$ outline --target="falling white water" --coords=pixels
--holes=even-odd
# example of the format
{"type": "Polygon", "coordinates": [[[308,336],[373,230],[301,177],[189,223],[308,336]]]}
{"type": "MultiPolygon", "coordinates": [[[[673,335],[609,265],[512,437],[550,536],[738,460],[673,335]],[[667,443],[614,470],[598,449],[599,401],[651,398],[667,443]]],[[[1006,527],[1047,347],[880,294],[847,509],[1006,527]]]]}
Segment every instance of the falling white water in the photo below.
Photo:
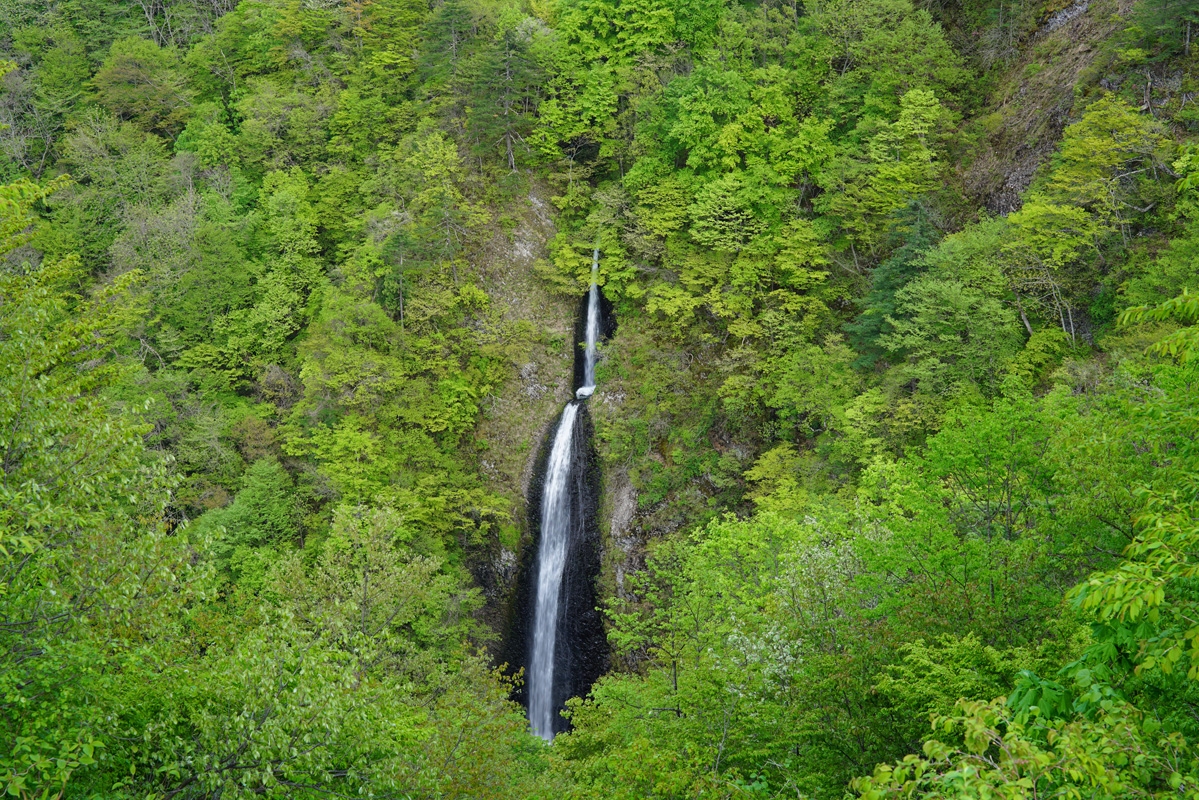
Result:
{"type": "Polygon", "coordinates": [[[599,334],[599,294],[597,284],[599,251],[598,246],[594,251],[588,302],[585,336],[584,359],[584,373],[583,384],[576,392],[576,398],[582,398],[588,397],[595,391],[595,369],[597,345],[599,334]]]}
{"type": "Polygon", "coordinates": [[[592,395],[595,389],[595,367],[600,313],[597,281],[599,248],[594,253],[585,327],[583,384],[576,392],[577,399],[565,407],[555,434],[545,472],[541,509],[536,602],[534,611],[532,656],[528,671],[528,709],[530,724],[534,733],[548,741],[553,739],[557,708],[555,702],[555,660],[562,584],[572,529],[583,520],[572,520],[571,473],[576,464],[572,449],[577,413],[582,400],[592,395]]]}
{"type": "Polygon", "coordinates": [[[553,739],[553,726],[556,709],[553,696],[556,638],[560,593],[571,527],[571,503],[569,479],[573,461],[572,454],[573,431],[579,404],[571,401],[564,410],[551,449],[545,475],[541,512],[536,603],[533,632],[533,653],[528,674],[529,718],[533,732],[548,741],[553,739]]]}

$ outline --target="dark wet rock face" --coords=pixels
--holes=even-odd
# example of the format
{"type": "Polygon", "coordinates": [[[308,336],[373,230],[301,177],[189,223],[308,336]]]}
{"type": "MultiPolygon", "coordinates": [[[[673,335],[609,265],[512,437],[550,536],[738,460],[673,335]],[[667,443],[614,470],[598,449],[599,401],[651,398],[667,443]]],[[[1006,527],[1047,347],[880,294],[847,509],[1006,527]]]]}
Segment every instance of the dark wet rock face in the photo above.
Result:
{"type": "Polygon", "coordinates": [[[548,739],[569,726],[560,714],[569,698],[585,695],[610,664],[597,584],[602,562],[599,517],[601,478],[588,403],[591,386],[584,387],[585,375],[594,373],[594,343],[590,349],[591,368],[586,367],[588,348],[582,344],[586,337],[593,341],[608,337],[614,329],[610,305],[595,288],[596,300],[583,297],[577,326],[573,386],[579,394],[548,429],[537,458],[535,472],[528,491],[528,524],[532,535],[516,566],[520,586],[502,653],[510,669],[523,668],[525,676],[514,697],[527,707],[534,732],[548,739]]]}

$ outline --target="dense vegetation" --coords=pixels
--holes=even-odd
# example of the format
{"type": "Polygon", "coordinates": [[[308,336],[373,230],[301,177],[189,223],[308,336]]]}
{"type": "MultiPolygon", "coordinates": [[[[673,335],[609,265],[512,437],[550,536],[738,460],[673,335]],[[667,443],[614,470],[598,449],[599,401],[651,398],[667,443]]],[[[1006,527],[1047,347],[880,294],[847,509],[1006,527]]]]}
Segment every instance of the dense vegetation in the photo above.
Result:
{"type": "Polygon", "coordinates": [[[1199,797],[1199,111],[1199,5],[1192,0],[1096,0],[1088,7],[1036,0],[735,2],[708,0],[161,0],[0,1],[0,785],[14,797],[770,798],[775,797],[1199,797]],[[529,734],[498,653],[497,594],[483,595],[481,563],[522,546],[521,488],[493,481],[480,421],[535,352],[569,350],[559,336],[499,309],[497,241],[517,241],[521,218],[550,197],[557,230],[535,275],[564,298],[582,292],[598,241],[601,283],[619,318],[591,401],[609,498],[636,496],[632,518],[610,527],[603,586],[615,668],[569,710],[574,729],[548,746],[529,734]]]}

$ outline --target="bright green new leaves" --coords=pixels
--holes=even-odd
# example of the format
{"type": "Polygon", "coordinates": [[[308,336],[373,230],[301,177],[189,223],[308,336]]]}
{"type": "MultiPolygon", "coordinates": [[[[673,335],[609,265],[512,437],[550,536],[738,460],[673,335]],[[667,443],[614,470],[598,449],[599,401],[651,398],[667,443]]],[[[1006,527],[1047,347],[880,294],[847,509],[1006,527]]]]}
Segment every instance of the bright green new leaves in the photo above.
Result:
{"type": "Polygon", "coordinates": [[[391,761],[419,735],[414,729],[419,717],[398,701],[403,696],[386,686],[364,685],[355,676],[356,661],[301,631],[289,613],[276,613],[262,626],[235,643],[214,647],[200,663],[171,669],[141,703],[144,710],[153,712],[147,748],[130,783],[134,791],[216,793],[233,798],[311,796],[317,787],[334,786],[356,792],[374,784],[381,760],[391,761]]]}
{"type": "MultiPolygon", "coordinates": [[[[404,139],[397,148],[382,155],[383,166],[372,189],[405,210],[386,224],[382,255],[395,266],[390,275],[383,276],[382,301],[403,324],[412,311],[405,306],[405,300],[421,272],[450,272],[456,290],[458,282],[458,260],[469,237],[488,220],[488,214],[479,204],[467,199],[462,186],[463,170],[461,157],[455,143],[427,120],[414,134],[404,139]]],[[[417,324],[437,316],[436,310],[417,307],[417,324]]]]}
{"type": "MultiPolygon", "coordinates": [[[[1,614],[4,659],[0,659],[0,703],[17,713],[3,715],[0,779],[10,792],[52,796],[66,785],[84,794],[143,797],[148,794],[218,792],[228,797],[318,795],[329,790],[424,793],[428,796],[505,796],[501,788],[520,784],[527,740],[522,716],[506,698],[506,687],[463,648],[474,598],[456,574],[443,570],[435,520],[447,516],[446,501],[423,485],[415,493],[434,506],[426,516],[359,509],[338,514],[322,558],[310,576],[297,556],[278,563],[301,530],[293,479],[273,457],[252,464],[233,503],[203,518],[186,536],[167,536],[161,513],[171,495],[160,463],[141,443],[146,428],[112,412],[99,392],[115,375],[106,365],[116,334],[134,320],[123,300],[139,273],[132,271],[85,303],[60,292],[79,279],[78,259],[3,278],[0,396],[7,414],[0,531],[1,614]],[[240,590],[271,596],[279,608],[250,608],[244,621],[206,603],[200,578],[209,559],[228,571],[240,590]],[[460,750],[460,736],[483,738],[460,750]]],[[[281,181],[267,199],[269,245],[284,266],[299,271],[310,254],[309,233],[294,223],[300,201],[281,181]]],[[[13,218],[21,218],[24,206],[14,201],[13,218]]]]}
{"type": "Polygon", "coordinates": [[[177,68],[177,58],[174,52],[161,49],[153,42],[134,37],[114,42],[107,58],[92,80],[99,102],[121,119],[130,121],[147,131],[169,136],[179,131],[189,111],[190,93],[183,76],[177,68]]]}
{"type": "Polygon", "coordinates": [[[14,743],[8,756],[0,759],[0,783],[5,789],[7,795],[21,797],[61,797],[74,773],[82,767],[95,765],[97,752],[103,748],[103,742],[82,737],[74,739],[64,739],[59,742],[46,742],[34,737],[21,737],[14,743]]]}
{"type": "MultiPolygon", "coordinates": [[[[3,104],[5,175],[72,174],[56,194],[28,179],[1,187],[0,370],[0,783],[10,794],[115,797],[711,798],[840,797],[854,774],[865,796],[1171,796],[1193,792],[1196,681],[1193,354],[1196,157],[1170,152],[1187,126],[1191,73],[1169,53],[1185,44],[1153,2],[1131,13],[1166,49],[1140,73],[1098,49],[1056,52],[1053,31],[1023,40],[1023,77],[995,68],[996,37],[1031,32],[1038,9],[880,0],[729,4],[704,0],[534,0],[528,5],[400,0],[147,4],[145,17],[105,2],[5,5],[3,104]],[[616,669],[571,709],[574,729],[546,749],[481,653],[506,590],[516,487],[495,483],[483,414],[520,365],[562,344],[546,309],[525,309],[537,273],[570,294],[585,287],[597,243],[602,283],[619,316],[593,407],[599,451],[630,526],[604,545],[616,669]],[[992,121],[963,118],[1044,66],[1064,70],[1094,55],[1059,147],[1013,214],[982,217],[992,121]],[[1107,323],[1127,304],[1122,322],[1180,323],[1111,333],[1107,323]],[[553,266],[529,267],[551,223],[553,266]],[[496,577],[483,601],[469,572],[496,577]]],[[[1109,24],[1092,10],[1082,32],[1109,24]]]]}
{"type": "Polygon", "coordinates": [[[323,267],[315,257],[319,247],[316,238],[316,216],[309,200],[309,183],[301,171],[270,173],[264,181],[261,193],[261,261],[254,265],[256,274],[251,297],[252,306],[232,309],[218,324],[219,333],[187,350],[180,358],[181,365],[194,369],[210,370],[231,385],[259,375],[266,366],[282,359],[291,339],[307,321],[309,296],[323,283],[323,267]]]}
{"type": "MultiPolygon", "coordinates": [[[[683,9],[672,7],[677,42],[671,43],[667,10],[626,3],[619,11],[638,20],[640,59],[630,58],[611,10],[565,2],[545,16],[562,40],[547,62],[548,98],[540,104],[539,148],[561,158],[563,230],[554,245],[555,277],[568,282],[586,273],[587,254],[597,242],[603,254],[600,267],[608,296],[649,312],[659,337],[712,365],[698,372],[714,377],[722,425],[767,445],[778,436],[812,438],[843,424],[835,419],[857,383],[837,334],[841,304],[856,290],[850,285],[890,251],[901,214],[945,186],[946,153],[955,116],[947,107],[967,74],[933,18],[902,0],[858,0],[814,5],[798,17],[774,5],[725,8],[717,14],[712,35],[682,33],[683,9]],[[590,175],[594,189],[579,183],[590,175]]],[[[958,376],[941,380],[937,393],[982,369],[993,382],[1015,347],[1006,335],[958,376]]],[[[979,344],[1005,311],[997,297],[971,299],[955,330],[982,323],[979,344]]],[[[638,474],[659,473],[653,454],[646,449],[638,474]]],[[[966,361],[962,353],[945,352],[942,365],[966,361]]],[[[652,429],[665,419],[634,421],[652,429]]],[[[705,15],[687,19],[698,31],[705,15]]],[[[704,435],[686,425],[692,441],[704,435]]]]}
{"type": "Polygon", "coordinates": [[[491,190],[477,176],[496,141],[513,170],[536,109],[545,25],[481,8],[455,46],[478,78],[471,111],[462,83],[446,89],[458,99],[433,110],[414,75],[421,58],[424,6],[401,0],[342,5],[254,2],[212,10],[207,32],[159,27],[196,21],[191,9],[145,8],[153,41],[121,28],[96,21],[112,9],[62,9],[50,25],[4,33],[20,68],[4,84],[5,154],[0,173],[72,172],[74,184],[21,182],[0,188],[0,256],[16,250],[0,274],[0,452],[0,792],[33,797],[316,796],[531,797],[540,753],[505,682],[475,649],[491,635],[474,622],[480,603],[458,563],[498,523],[511,527],[511,502],[482,487],[471,436],[485,398],[529,335],[501,339],[471,257],[495,232],[479,198],[491,190]],[[472,152],[457,134],[467,128],[480,140],[472,152]]]}
{"type": "Polygon", "coordinates": [[[830,91],[833,108],[852,119],[891,118],[902,95],[913,89],[936,92],[941,97],[951,97],[968,78],[968,73],[928,11],[915,9],[907,0],[834,0],[817,4],[811,11],[813,23],[827,40],[822,53],[839,76],[831,81],[830,91]]]}
{"type": "Polygon", "coordinates": [[[629,64],[644,53],[651,52],[673,40],[675,16],[669,4],[655,0],[635,0],[625,3],[616,3],[609,0],[577,0],[562,4],[554,25],[572,49],[596,60],[611,60],[623,66],[629,64]]]}
{"type": "Polygon", "coordinates": [[[638,60],[642,54],[655,52],[674,40],[675,15],[670,5],[659,0],[634,0],[630,2],[613,2],[609,0],[570,0],[556,9],[554,27],[559,42],[544,55],[551,77],[546,89],[547,97],[539,109],[539,124],[534,140],[538,149],[549,156],[565,155],[573,161],[573,152],[587,141],[599,144],[604,155],[611,155],[620,144],[616,139],[622,98],[638,91],[639,71],[638,60]]]}
{"type": "Polygon", "coordinates": [[[635,590],[642,603],[625,605],[616,615],[613,642],[620,651],[652,656],[656,666],[644,675],[612,675],[596,686],[589,702],[576,704],[570,712],[576,729],[555,741],[555,750],[579,797],[720,797],[733,783],[725,772],[747,775],[767,752],[782,756],[799,737],[787,715],[806,694],[794,680],[812,646],[799,636],[819,610],[811,607],[795,617],[794,595],[811,586],[797,559],[812,531],[775,519],[762,519],[752,525],[725,521],[695,534],[687,544],[665,544],[655,556],[635,590]]]}
{"type": "Polygon", "coordinates": [[[1066,198],[1093,211],[1104,220],[1121,221],[1137,209],[1129,206],[1140,186],[1135,178],[1150,171],[1169,150],[1161,127],[1152,117],[1139,114],[1123,102],[1106,96],[1088,107],[1080,120],[1066,129],[1061,145],[1053,160],[1053,170],[1042,191],[1049,198],[1066,198]]]}
{"type": "Polygon", "coordinates": [[[741,165],[737,130],[722,136],[727,126],[732,125],[749,110],[752,83],[736,71],[721,69],[701,64],[691,76],[671,82],[665,97],[668,119],[667,140],[686,161],[687,166],[699,170],[718,168],[731,169],[741,165]]]}
{"type": "MultiPolygon", "coordinates": [[[[1107,770],[1114,781],[1160,781],[1120,773],[1121,762],[1103,753],[1111,730],[1094,718],[1071,720],[1068,697],[1065,718],[1031,720],[997,703],[954,711],[959,698],[993,697],[1008,691],[1025,670],[1051,671],[1076,658],[1089,639],[1077,622],[1059,618],[1063,591],[1126,543],[1124,521],[1137,505],[1129,487],[1158,476],[1157,453],[1189,451],[1190,428],[1176,420],[1190,402],[1186,378],[1162,376],[1162,398],[1147,410],[1136,391],[1093,401],[1060,391],[1039,400],[1016,388],[989,404],[961,398],[938,433],[897,463],[877,459],[848,503],[809,490],[812,457],[791,446],[774,447],[746,474],[758,484],[756,519],[710,525],[702,532],[655,546],[645,570],[612,611],[614,645],[645,663],[637,674],[607,677],[573,713],[574,731],[560,740],[561,770],[580,786],[579,796],[725,796],[734,786],[759,785],[769,790],[839,797],[848,778],[918,749],[930,733],[922,721],[934,713],[970,727],[973,751],[938,727],[927,758],[901,766],[927,782],[903,784],[931,793],[974,761],[968,760],[995,743],[985,731],[1011,732],[1011,749],[1029,755],[1010,764],[990,759],[995,772],[970,773],[985,787],[1034,775],[1048,787],[1077,780],[1056,770],[1080,762],[1107,770]],[[990,729],[973,717],[992,713],[990,729]]],[[[1149,770],[1160,769],[1175,732],[1121,729],[1120,737],[1149,770]]],[[[865,407],[833,398],[832,426],[846,428],[865,407]]],[[[813,383],[835,371],[805,352],[817,368],[803,395],[821,398],[813,383]]],[[[1139,723],[1139,712],[1107,704],[1099,712],[1139,723]]],[[[864,789],[880,789],[901,767],[882,768],[864,789]]],[[[1039,702],[1049,713],[1049,695],[1024,692],[1021,702],[1039,702]]],[[[1098,685],[1096,704],[1111,697],[1098,685]]]]}
{"type": "MultiPolygon", "coordinates": [[[[1199,570],[1194,561],[1199,534],[1194,523],[1195,452],[1193,444],[1196,425],[1193,366],[1159,372],[1161,395],[1133,414],[1142,432],[1164,437],[1152,447],[1172,454],[1171,462],[1128,482],[1167,481],[1174,491],[1139,490],[1142,511],[1136,522],[1136,534],[1119,564],[1090,575],[1067,594],[1080,613],[1093,620],[1095,644],[1084,657],[1061,670],[1081,691],[1072,704],[1065,688],[1029,674],[1008,701],[963,701],[955,712],[934,719],[934,736],[952,739],[926,741],[923,757],[913,755],[896,764],[878,766],[872,777],[855,780],[855,789],[868,798],[927,796],[1017,797],[1050,792],[1063,796],[1191,796],[1199,784],[1199,773],[1186,722],[1173,715],[1161,701],[1161,691],[1175,698],[1188,691],[1198,675],[1193,582],[1199,570]]],[[[1142,449],[1153,440],[1148,436],[1135,444],[1142,449]]]]}
{"type": "Polygon", "coordinates": [[[736,253],[749,241],[766,229],[768,222],[758,214],[769,207],[761,187],[740,173],[730,173],[704,186],[697,193],[695,201],[688,210],[692,221],[690,229],[691,236],[699,243],[717,251],[736,253]]]}
{"type": "Polygon", "coordinates": [[[1192,324],[1180,330],[1174,331],[1153,344],[1150,349],[1161,355],[1176,358],[1185,363],[1193,358],[1199,351],[1199,328],[1194,324],[1199,322],[1199,296],[1185,287],[1180,295],[1151,308],[1142,306],[1128,309],[1120,316],[1120,323],[1126,325],[1140,322],[1174,320],[1192,324]]]}
{"type": "MultiPolygon", "coordinates": [[[[146,429],[129,415],[115,413],[103,393],[121,373],[112,367],[115,343],[135,316],[129,304],[130,287],[139,276],[132,272],[86,299],[68,294],[82,274],[78,257],[0,274],[0,450],[4,453],[0,482],[0,703],[0,786],[13,795],[48,796],[60,792],[74,771],[92,767],[122,728],[123,696],[130,688],[150,680],[154,662],[171,650],[192,569],[181,541],[168,538],[162,518],[170,487],[161,459],[147,451],[141,439],[146,429]]],[[[28,185],[0,190],[5,223],[20,222],[41,190],[28,185]]],[[[4,247],[14,243],[9,224],[4,247]]]]}
{"type": "Polygon", "coordinates": [[[341,499],[358,502],[389,502],[404,510],[407,527],[427,526],[439,533],[486,528],[488,516],[503,509],[498,498],[482,490],[456,459],[460,437],[474,425],[479,412],[479,402],[488,389],[489,374],[476,368],[463,368],[446,342],[404,331],[373,302],[331,288],[302,348],[303,401],[294,410],[286,432],[285,448],[291,455],[313,457],[341,499]]]}
{"type": "Polygon", "coordinates": [[[1096,282],[1095,266],[1108,239],[1118,231],[1125,236],[1129,223],[1155,206],[1160,189],[1150,179],[1155,168],[1169,151],[1159,125],[1151,118],[1138,114],[1124,102],[1105,97],[1090,106],[1079,121],[1067,128],[1047,180],[1033,188],[1020,211],[1009,216],[1013,236],[1004,247],[1010,284],[1015,291],[1031,299],[1030,305],[1055,322],[1076,341],[1078,328],[1072,313],[1081,303],[1081,297],[1096,282]]]}
{"type": "Polygon", "coordinates": [[[1176,497],[1149,496],[1145,513],[1139,520],[1141,533],[1125,551],[1126,560],[1116,569],[1094,575],[1077,587],[1073,594],[1075,602],[1084,610],[1093,612],[1100,621],[1125,623],[1135,629],[1140,645],[1136,658],[1138,671],[1158,669],[1166,673],[1185,670],[1189,680],[1199,679],[1199,629],[1194,624],[1196,603],[1178,592],[1199,574],[1195,556],[1199,533],[1193,522],[1193,508],[1176,497]]]}
{"type": "Polygon", "coordinates": [[[1154,722],[1122,702],[1110,703],[1092,719],[1016,721],[1001,700],[992,702],[963,701],[955,713],[936,718],[934,728],[964,740],[964,746],[929,740],[923,746],[924,756],[909,755],[902,762],[878,766],[871,777],[854,780],[853,787],[864,800],[922,797],[1001,798],[1014,800],[1031,796],[1089,797],[1096,796],[1191,796],[1199,782],[1193,768],[1194,751],[1180,735],[1162,733],[1154,722]]]}
{"type": "Polygon", "coordinates": [[[361,48],[362,68],[354,77],[379,87],[388,99],[393,99],[403,91],[415,66],[414,53],[418,47],[422,23],[429,12],[425,4],[408,0],[368,0],[349,7],[353,20],[353,32],[356,45],[361,48]]]}
{"type": "MultiPolygon", "coordinates": [[[[671,161],[683,161],[707,182],[700,183],[690,215],[693,221],[691,232],[696,241],[715,249],[733,253],[762,230],[777,225],[781,213],[793,196],[793,184],[818,171],[833,152],[827,137],[832,124],[813,117],[801,118],[794,99],[790,76],[776,65],[746,74],[704,63],[689,76],[672,81],[665,94],[662,125],[647,129],[661,135],[666,148],[661,157],[671,161]],[[738,235],[732,234],[738,228],[745,229],[738,235]]],[[[625,183],[644,192],[653,190],[653,184],[644,185],[631,175],[625,183]]]]}
{"type": "Polygon", "coordinates": [[[441,543],[434,539],[416,539],[403,514],[389,507],[375,508],[343,505],[336,510],[331,532],[314,572],[309,576],[297,552],[290,555],[272,578],[272,590],[294,608],[302,625],[363,660],[362,668],[380,675],[395,671],[418,675],[430,659],[455,656],[472,621],[468,613],[456,620],[448,617],[457,610],[468,612],[478,605],[477,597],[442,569],[441,543]]]}
{"type": "Polygon", "coordinates": [[[69,183],[69,179],[64,177],[43,186],[27,179],[0,186],[0,254],[6,254],[29,241],[33,234],[32,229],[38,218],[32,211],[34,204],[46,198],[55,191],[69,183]]]}
{"type": "MultiPolygon", "coordinates": [[[[79,278],[79,260],[73,259],[46,265],[28,275],[3,274],[4,308],[3,369],[4,435],[0,445],[8,455],[4,472],[3,537],[0,550],[13,559],[16,552],[32,553],[43,545],[40,530],[50,535],[55,506],[72,504],[55,499],[81,493],[78,499],[87,508],[92,491],[100,491],[97,503],[115,502],[121,491],[109,493],[88,487],[94,479],[100,487],[129,480],[132,486],[158,479],[142,470],[137,426],[126,420],[120,425],[105,422],[106,412],[94,393],[113,379],[113,371],[106,363],[111,355],[112,338],[131,317],[127,304],[128,287],[139,276],[132,274],[85,305],[88,315],[73,320],[63,288],[79,278]],[[71,469],[57,467],[64,459],[71,469]]],[[[131,488],[128,503],[138,504],[140,489],[131,488]]],[[[85,524],[82,516],[64,524],[68,528],[85,524]]],[[[102,513],[99,507],[86,513],[102,513]]]]}
{"type": "Polygon", "coordinates": [[[196,153],[202,166],[209,168],[221,166],[231,166],[237,163],[237,140],[221,120],[219,107],[211,103],[206,103],[193,108],[188,123],[176,139],[175,146],[176,151],[196,153]]]}
{"type": "Polygon", "coordinates": [[[821,175],[821,184],[825,191],[818,201],[818,207],[827,218],[826,224],[836,224],[841,228],[855,259],[873,252],[880,244],[891,215],[934,187],[942,168],[938,158],[938,139],[950,117],[931,90],[915,89],[903,94],[898,117],[893,123],[886,124],[869,141],[864,158],[856,153],[844,156],[821,175]]]}
{"type": "Polygon", "coordinates": [[[461,166],[460,156],[454,143],[429,124],[420,129],[399,170],[398,177],[407,182],[413,193],[411,197],[416,228],[416,238],[434,259],[451,263],[460,250],[465,236],[475,227],[486,221],[487,212],[466,199],[458,183],[461,166]]]}
{"type": "Polygon", "coordinates": [[[757,235],[778,225],[780,214],[793,195],[791,187],[805,176],[815,173],[832,154],[827,136],[832,124],[811,118],[799,120],[786,73],[777,67],[755,71],[748,81],[736,72],[702,65],[689,77],[672,82],[665,98],[665,143],[671,148],[665,155],[672,160],[682,160],[708,180],[699,186],[690,212],[692,237],[701,244],[719,251],[736,252],[757,235]]]}
{"type": "Polygon", "coordinates": [[[780,186],[787,186],[805,171],[814,171],[828,155],[829,146],[824,140],[831,125],[815,119],[802,119],[795,101],[791,75],[774,65],[746,74],[704,62],[690,75],[671,82],[664,96],[665,142],[673,151],[672,156],[698,172],[744,168],[761,175],[763,181],[780,186]]]}
{"type": "Polygon", "coordinates": [[[138,778],[130,784],[166,793],[217,792],[233,797],[316,797],[332,792],[425,797],[503,797],[505,789],[519,784],[528,742],[522,716],[503,695],[505,687],[462,647],[475,597],[425,549],[432,543],[405,534],[402,516],[387,508],[343,506],[336,511],[330,534],[311,569],[294,552],[273,565],[265,585],[270,601],[259,610],[263,623],[235,643],[214,642],[202,658],[184,668],[172,668],[142,703],[154,716],[146,737],[152,746],[136,759],[138,778]]]}
{"type": "Polygon", "coordinates": [[[1006,367],[1019,350],[1021,344],[1017,318],[1012,309],[976,290],[951,280],[929,276],[916,280],[896,293],[896,318],[887,317],[893,331],[879,337],[879,345],[907,359],[906,363],[897,366],[899,380],[915,380],[924,391],[942,393],[973,386],[992,391],[996,389],[1006,367]]]}
{"type": "Polygon", "coordinates": [[[202,37],[190,51],[186,59],[192,79],[201,100],[229,106],[244,95],[252,78],[285,70],[292,66],[291,57],[318,43],[330,18],[327,13],[261,2],[245,2],[221,17],[211,35],[202,37]]]}
{"type": "Polygon", "coordinates": [[[843,427],[839,423],[847,405],[860,385],[859,377],[851,370],[853,352],[835,337],[830,337],[823,346],[812,344],[794,344],[771,359],[765,372],[766,405],[775,410],[781,424],[801,435],[814,436],[823,431],[843,427]]]}

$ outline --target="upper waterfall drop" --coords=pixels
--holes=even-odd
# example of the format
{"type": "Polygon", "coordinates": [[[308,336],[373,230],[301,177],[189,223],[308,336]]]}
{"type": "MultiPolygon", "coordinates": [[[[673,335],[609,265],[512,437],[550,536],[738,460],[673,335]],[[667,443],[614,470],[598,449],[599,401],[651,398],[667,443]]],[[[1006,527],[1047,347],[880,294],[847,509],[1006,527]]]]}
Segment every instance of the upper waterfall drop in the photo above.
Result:
{"type": "Polygon", "coordinates": [[[593,253],[593,260],[589,293],[584,346],[584,373],[582,385],[576,392],[576,397],[580,399],[591,396],[596,388],[595,381],[595,368],[597,352],[597,344],[600,332],[600,324],[598,278],[598,268],[599,250],[597,246],[593,253]]]}

